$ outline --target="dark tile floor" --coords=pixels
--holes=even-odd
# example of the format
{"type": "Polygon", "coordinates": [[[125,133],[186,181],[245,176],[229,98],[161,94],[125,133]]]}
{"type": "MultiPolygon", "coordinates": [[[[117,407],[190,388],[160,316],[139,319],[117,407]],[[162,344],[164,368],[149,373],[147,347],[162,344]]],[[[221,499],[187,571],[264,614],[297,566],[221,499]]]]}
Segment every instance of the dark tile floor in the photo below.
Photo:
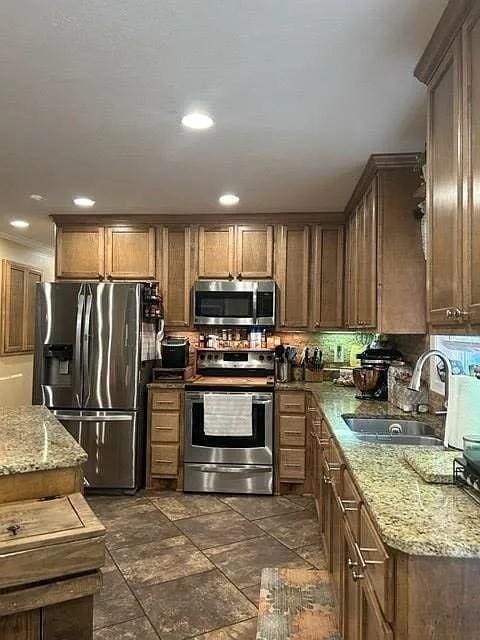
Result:
{"type": "Polygon", "coordinates": [[[325,564],[311,498],[300,497],[214,496],[165,492],[131,498],[125,497],[89,497],[89,503],[107,528],[107,562],[103,569],[104,587],[95,602],[95,640],[255,640],[257,611],[261,572],[264,567],[289,567],[324,568],[325,564]]]}

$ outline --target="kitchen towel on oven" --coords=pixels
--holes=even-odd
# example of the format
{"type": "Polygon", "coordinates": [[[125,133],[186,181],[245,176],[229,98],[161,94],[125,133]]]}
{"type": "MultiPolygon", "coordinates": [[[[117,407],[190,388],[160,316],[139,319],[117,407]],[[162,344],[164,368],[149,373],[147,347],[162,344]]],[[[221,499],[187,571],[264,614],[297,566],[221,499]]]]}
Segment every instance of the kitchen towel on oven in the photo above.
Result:
{"type": "Polygon", "coordinates": [[[225,394],[217,393],[205,393],[204,398],[204,433],[208,436],[224,436],[251,437],[253,433],[252,418],[252,395],[248,393],[241,393],[225,394]]]}

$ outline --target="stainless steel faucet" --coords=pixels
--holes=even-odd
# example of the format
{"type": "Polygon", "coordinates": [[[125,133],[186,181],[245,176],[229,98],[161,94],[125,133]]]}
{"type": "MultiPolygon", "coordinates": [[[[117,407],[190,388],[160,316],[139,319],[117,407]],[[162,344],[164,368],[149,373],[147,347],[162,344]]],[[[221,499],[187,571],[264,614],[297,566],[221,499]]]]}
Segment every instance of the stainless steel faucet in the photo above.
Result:
{"type": "Polygon", "coordinates": [[[438,415],[445,415],[448,407],[449,393],[449,385],[450,377],[452,374],[452,368],[449,360],[440,350],[428,350],[421,354],[417,361],[413,372],[411,381],[408,388],[415,391],[419,391],[421,383],[421,375],[425,362],[432,357],[436,356],[445,364],[445,391],[444,404],[445,410],[434,412],[438,415]]]}

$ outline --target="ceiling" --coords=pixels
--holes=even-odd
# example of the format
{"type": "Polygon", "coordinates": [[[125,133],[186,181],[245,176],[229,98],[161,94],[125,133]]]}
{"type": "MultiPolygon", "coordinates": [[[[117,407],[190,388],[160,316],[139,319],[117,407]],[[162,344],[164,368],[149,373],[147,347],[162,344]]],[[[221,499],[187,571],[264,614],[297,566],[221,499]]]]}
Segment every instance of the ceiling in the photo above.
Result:
{"type": "Polygon", "coordinates": [[[166,0],[3,0],[0,4],[0,232],[50,244],[53,236],[48,213],[80,213],[72,203],[73,195],[89,195],[98,202],[90,213],[211,213],[224,211],[216,199],[227,190],[240,195],[240,212],[301,212],[342,210],[370,153],[422,150],[425,136],[425,89],[411,74],[446,4],[446,0],[166,0]],[[199,132],[184,130],[180,118],[191,109],[206,110],[215,120],[214,129],[199,132]],[[32,225],[25,231],[14,230],[8,223],[13,218],[27,219],[32,225]],[[41,203],[28,198],[32,192],[46,196],[41,203]]]}

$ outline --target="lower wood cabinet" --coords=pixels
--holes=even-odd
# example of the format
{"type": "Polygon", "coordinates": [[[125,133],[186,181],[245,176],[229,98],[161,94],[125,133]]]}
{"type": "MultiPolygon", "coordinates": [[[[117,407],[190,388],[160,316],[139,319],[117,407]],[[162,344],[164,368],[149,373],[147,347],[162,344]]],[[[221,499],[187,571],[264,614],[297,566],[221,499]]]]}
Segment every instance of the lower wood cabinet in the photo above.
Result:
{"type": "Polygon", "coordinates": [[[166,387],[160,383],[153,383],[149,385],[148,400],[147,458],[147,468],[146,487],[150,488],[167,484],[178,490],[182,490],[183,478],[183,427],[184,405],[184,392],[183,387],[174,388],[166,387]]]}
{"type": "Polygon", "coordinates": [[[300,492],[306,477],[306,438],[305,391],[277,391],[276,398],[277,413],[276,420],[276,435],[275,439],[278,444],[275,455],[278,461],[277,478],[277,492],[282,492],[282,483],[287,483],[284,487],[288,492],[288,483],[295,483],[300,492]]]}

